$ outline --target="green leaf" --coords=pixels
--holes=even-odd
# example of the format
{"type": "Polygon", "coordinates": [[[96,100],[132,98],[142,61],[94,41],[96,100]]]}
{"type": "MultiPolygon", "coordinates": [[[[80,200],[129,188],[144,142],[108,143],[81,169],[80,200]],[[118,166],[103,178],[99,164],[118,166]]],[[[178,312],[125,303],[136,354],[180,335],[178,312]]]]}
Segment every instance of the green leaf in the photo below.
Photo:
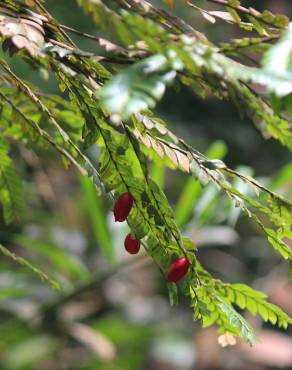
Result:
{"type": "Polygon", "coordinates": [[[292,323],[292,319],[284,312],[278,307],[273,304],[266,301],[267,296],[263,293],[259,291],[255,290],[248,286],[244,284],[223,284],[217,280],[216,282],[218,285],[219,290],[218,292],[224,296],[231,303],[235,304],[242,309],[246,309],[253,315],[259,314],[264,321],[268,321],[274,325],[276,324],[280,327],[286,327],[292,323]]]}
{"type": "Polygon", "coordinates": [[[170,305],[173,306],[177,305],[178,301],[178,293],[177,284],[173,283],[169,283],[168,285],[168,289],[170,305]]]}
{"type": "Polygon", "coordinates": [[[85,210],[90,220],[92,229],[99,247],[110,264],[115,261],[115,255],[110,233],[106,220],[106,214],[103,206],[101,200],[100,200],[95,187],[89,179],[85,177],[80,177],[80,182],[83,190],[84,198],[85,210]]]}
{"type": "Polygon", "coordinates": [[[0,200],[3,206],[4,214],[4,219],[7,224],[20,219],[21,216],[24,212],[24,201],[22,183],[16,172],[16,170],[12,161],[8,154],[9,147],[2,137],[0,140],[0,200]]]}
{"type": "Polygon", "coordinates": [[[262,25],[258,20],[258,19],[252,16],[248,15],[247,17],[253,25],[255,29],[260,36],[266,36],[267,34],[267,33],[265,29],[262,25]]]}
{"type": "Polygon", "coordinates": [[[288,163],[288,164],[281,168],[280,172],[278,174],[272,182],[270,183],[269,188],[273,191],[275,191],[279,189],[284,185],[287,183],[287,185],[289,181],[292,177],[292,163],[288,163]]]}
{"type": "Polygon", "coordinates": [[[176,220],[177,224],[181,227],[185,225],[189,218],[193,210],[195,203],[199,197],[202,192],[202,188],[199,182],[192,178],[189,178],[186,183],[180,195],[177,205],[175,214],[176,216],[176,220]]]}
{"type": "Polygon", "coordinates": [[[165,180],[165,167],[164,165],[159,163],[160,162],[153,162],[150,172],[150,176],[159,186],[159,187],[163,189],[164,188],[165,180]]]}
{"type": "Polygon", "coordinates": [[[13,299],[27,296],[29,292],[25,289],[24,288],[8,286],[9,287],[1,287],[0,294],[0,303],[9,299],[13,299]]]}
{"type": "Polygon", "coordinates": [[[229,322],[232,327],[240,329],[241,334],[244,340],[250,345],[254,345],[255,341],[255,334],[253,330],[246,320],[240,315],[229,305],[219,298],[220,303],[220,307],[225,314],[229,322]]]}
{"type": "Polygon", "coordinates": [[[227,9],[231,16],[237,24],[241,24],[241,19],[238,13],[234,8],[228,7],[227,8],[227,9]]]}
{"type": "Polygon", "coordinates": [[[160,100],[164,93],[167,85],[175,78],[176,72],[170,68],[169,62],[164,55],[159,54],[142,61],[129,68],[125,71],[115,76],[99,91],[102,107],[112,114],[117,114],[125,119],[129,118],[131,114],[143,111],[149,108],[154,108],[156,101],[160,100]]]}

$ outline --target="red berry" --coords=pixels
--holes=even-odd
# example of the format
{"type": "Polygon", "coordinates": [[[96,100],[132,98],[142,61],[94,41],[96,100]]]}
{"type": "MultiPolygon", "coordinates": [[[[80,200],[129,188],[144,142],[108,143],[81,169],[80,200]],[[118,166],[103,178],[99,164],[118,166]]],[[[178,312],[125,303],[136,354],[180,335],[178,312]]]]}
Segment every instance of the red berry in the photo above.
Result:
{"type": "Polygon", "coordinates": [[[132,239],[130,232],[126,237],[124,243],[125,249],[126,249],[128,253],[133,254],[137,254],[139,252],[140,248],[140,240],[136,239],[132,239]]]}
{"type": "Polygon", "coordinates": [[[183,278],[186,274],[190,265],[190,264],[189,260],[185,257],[181,257],[172,263],[169,268],[167,277],[169,282],[177,282],[183,278]]]}
{"type": "Polygon", "coordinates": [[[116,201],[113,212],[114,212],[115,221],[121,222],[125,221],[129,214],[133,205],[134,200],[132,196],[129,192],[124,192],[126,193],[121,194],[117,200],[116,201]]]}

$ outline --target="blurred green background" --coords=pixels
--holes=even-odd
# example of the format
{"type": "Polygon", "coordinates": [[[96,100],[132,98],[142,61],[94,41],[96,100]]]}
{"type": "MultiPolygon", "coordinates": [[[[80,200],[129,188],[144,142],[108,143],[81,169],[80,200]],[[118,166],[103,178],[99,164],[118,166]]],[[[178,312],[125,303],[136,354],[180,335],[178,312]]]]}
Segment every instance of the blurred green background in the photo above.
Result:
{"type": "MultiPolygon", "coordinates": [[[[261,339],[252,350],[242,343],[224,350],[218,346],[216,328],[202,329],[193,319],[187,302],[182,297],[179,305],[170,308],[166,283],[157,269],[146,256],[135,260],[124,253],[123,240],[128,231],[127,226],[114,223],[111,202],[103,196],[97,196],[96,191],[88,180],[80,177],[73,168],[65,171],[62,163],[54,152],[34,151],[15,143],[13,150],[18,170],[24,182],[27,210],[25,218],[17,225],[6,227],[2,219],[0,226],[0,241],[18,254],[25,257],[62,284],[63,293],[52,290],[28,272],[1,256],[0,263],[0,370],[112,370],[181,370],[210,369],[249,369],[292,368],[292,347],[291,330],[284,333],[261,323],[257,318],[250,318],[261,339]]],[[[187,235],[198,244],[200,260],[210,272],[226,281],[247,283],[269,294],[271,300],[292,315],[292,286],[287,277],[288,266],[280,260],[258,230],[211,185],[203,189],[196,181],[178,172],[172,172],[161,167],[152,166],[152,175],[163,187],[176,213],[177,222],[187,235]]],[[[278,143],[271,140],[264,140],[249,120],[241,120],[233,105],[209,97],[203,101],[180,85],[169,90],[157,109],[157,114],[168,121],[173,131],[211,158],[223,158],[228,165],[255,177],[274,190],[292,199],[292,169],[291,154],[278,143]]],[[[72,0],[46,0],[46,6],[61,23],[98,36],[98,29],[89,18],[85,16],[72,0]]],[[[212,26],[194,10],[177,5],[175,12],[209,36],[212,41],[217,42],[243,35],[233,27],[219,23],[212,26]]],[[[18,75],[36,84],[43,92],[58,94],[58,86],[52,74],[46,80],[40,71],[31,69],[15,56],[8,60],[18,75]]],[[[269,9],[291,15],[291,0],[275,1],[243,1],[244,5],[269,9]]],[[[97,43],[71,35],[82,50],[99,52],[97,43]]],[[[97,164],[98,148],[91,148],[89,154],[97,164]]],[[[244,193],[250,190],[238,184],[244,193]]],[[[110,29],[106,37],[112,38],[110,29]]],[[[208,5],[211,10],[217,7],[208,5]]]]}

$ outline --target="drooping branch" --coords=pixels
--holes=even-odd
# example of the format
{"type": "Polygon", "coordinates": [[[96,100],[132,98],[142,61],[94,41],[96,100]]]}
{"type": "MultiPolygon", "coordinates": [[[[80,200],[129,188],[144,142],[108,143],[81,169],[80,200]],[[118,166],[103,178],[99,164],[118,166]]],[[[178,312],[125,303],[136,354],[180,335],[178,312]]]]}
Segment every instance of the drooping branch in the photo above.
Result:
{"type": "MultiPolygon", "coordinates": [[[[5,41],[4,48],[12,53],[22,51],[18,55],[36,66],[48,69],[54,73],[60,84],[60,89],[67,92],[68,99],[76,108],[80,122],[69,128],[62,124],[55,113],[56,106],[35,92],[33,87],[18,77],[4,61],[0,62],[13,88],[17,88],[26,99],[28,104],[46,119],[50,134],[29,118],[14,100],[13,95],[0,94],[0,98],[28,125],[41,137],[93,179],[95,185],[102,183],[104,191],[109,192],[114,200],[123,192],[131,193],[133,205],[127,221],[135,237],[141,239],[145,249],[166,276],[173,259],[185,258],[192,267],[186,272],[184,293],[190,297],[195,317],[213,324],[218,324],[221,329],[243,337],[249,343],[253,342],[253,331],[243,318],[233,308],[239,301],[230,299],[225,290],[232,288],[214,280],[210,274],[203,269],[196,257],[196,245],[188,238],[184,238],[176,223],[175,216],[164,193],[149,176],[148,161],[153,160],[168,164],[172,168],[179,169],[194,177],[204,186],[210,183],[227,196],[261,229],[275,249],[285,258],[291,260],[291,251],[282,240],[290,232],[291,220],[291,204],[248,177],[228,168],[221,160],[210,160],[166,128],[163,123],[153,116],[153,109],[170,83],[176,80],[195,89],[198,82],[217,96],[233,100],[256,124],[266,125],[270,133],[288,147],[292,145],[288,122],[274,112],[267,98],[254,94],[249,87],[250,83],[263,83],[280,99],[286,96],[291,83],[289,76],[271,73],[271,63],[267,63],[267,68],[251,68],[229,58],[203,35],[185,22],[171,14],[152,5],[149,1],[115,0],[92,2],[79,0],[80,4],[89,9],[102,32],[106,34],[109,26],[113,31],[119,46],[104,42],[106,55],[102,58],[80,50],[67,35],[67,31],[101,43],[101,39],[60,24],[50,15],[40,1],[34,0],[38,13],[33,16],[29,27],[24,16],[25,10],[21,4],[4,0],[4,6],[10,11],[8,18],[3,11],[3,23],[0,32],[5,41]],[[99,164],[95,166],[90,161],[85,150],[96,143],[100,146],[99,164]],[[238,191],[232,179],[239,179],[255,190],[255,197],[238,191]],[[114,68],[110,69],[108,63],[130,64],[130,68],[122,69],[117,75],[114,68]],[[32,37],[32,32],[39,37],[37,43],[32,37]],[[12,27],[16,22],[20,28],[12,27]]],[[[47,312],[97,285],[105,278],[106,274],[96,278],[68,294],[63,300],[53,303],[47,312]]],[[[254,293],[241,288],[252,301],[259,302],[272,312],[274,308],[254,293]]],[[[280,310],[275,314],[280,326],[288,325],[289,319],[280,310]]],[[[233,10],[257,19],[254,12],[247,14],[238,3],[233,10]]],[[[177,297],[177,288],[171,283],[168,287],[173,299],[177,297]]],[[[273,17],[268,26],[277,26],[280,17],[273,17]]],[[[258,15],[262,23],[268,22],[263,15],[258,15]]],[[[265,35],[259,42],[270,42],[265,35]]],[[[226,6],[226,1],[220,1],[220,5],[226,6]]]]}

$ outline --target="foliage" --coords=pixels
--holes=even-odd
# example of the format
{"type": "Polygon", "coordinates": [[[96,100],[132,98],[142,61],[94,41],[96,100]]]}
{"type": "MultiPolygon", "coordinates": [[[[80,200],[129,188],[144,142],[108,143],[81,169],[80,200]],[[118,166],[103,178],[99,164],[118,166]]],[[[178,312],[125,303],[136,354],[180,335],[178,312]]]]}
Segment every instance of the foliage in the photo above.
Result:
{"type": "Polygon", "coordinates": [[[2,139],[0,143],[0,152],[1,158],[0,171],[1,177],[0,194],[1,202],[4,208],[3,210],[6,223],[9,223],[19,218],[23,212],[24,207],[24,203],[22,189],[22,185],[20,180],[16,173],[13,163],[8,153],[9,147],[8,143],[2,139]]]}
{"type": "MultiPolygon", "coordinates": [[[[265,137],[275,138],[288,149],[292,149],[291,123],[283,117],[291,108],[292,78],[291,49],[292,30],[286,17],[242,7],[238,0],[217,1],[225,6],[229,14],[199,10],[212,23],[218,20],[227,21],[245,30],[258,33],[258,37],[245,38],[216,46],[202,34],[180,19],[144,1],[103,1],[77,0],[78,4],[92,16],[99,30],[106,34],[110,28],[114,32],[112,41],[98,39],[105,55],[99,56],[80,50],[66,33],[66,28],[58,23],[38,1],[19,2],[4,0],[1,8],[0,29],[4,49],[26,61],[33,67],[52,72],[58,81],[60,90],[68,99],[41,93],[37,88],[17,76],[4,59],[0,59],[1,73],[1,114],[0,171],[1,177],[0,196],[6,222],[17,221],[23,208],[21,181],[14,168],[9,152],[8,141],[15,140],[31,148],[39,147],[49,151],[51,147],[60,154],[66,166],[74,165],[83,177],[87,176],[98,190],[108,194],[111,201],[127,190],[132,194],[135,204],[128,221],[132,234],[143,241],[146,251],[164,274],[173,258],[187,256],[192,264],[182,290],[190,299],[195,319],[201,320],[204,326],[217,324],[221,333],[228,332],[241,337],[252,346],[255,338],[253,330],[244,318],[235,310],[234,306],[259,314],[264,320],[285,328],[292,320],[279,308],[267,302],[265,295],[242,284],[226,284],[212,277],[198,262],[196,246],[190,239],[182,237],[181,226],[188,215],[175,215],[162,189],[150,176],[149,161],[185,172],[190,176],[194,192],[189,196],[193,199],[207,187],[226,197],[248,217],[265,236],[275,250],[285,259],[291,261],[292,250],[284,241],[291,237],[292,205],[290,201],[270,190],[253,178],[230,168],[219,158],[208,158],[167,128],[167,124],[152,112],[169,84],[176,82],[187,86],[202,97],[212,92],[217,98],[233,101],[241,113],[250,118],[265,137]],[[93,164],[86,150],[96,144],[100,147],[99,164],[93,164]],[[250,48],[263,60],[262,65],[245,63],[250,48]],[[243,183],[252,191],[242,192],[237,182],[243,183]],[[265,89],[263,94],[256,92],[259,84],[265,89]]],[[[114,261],[109,234],[97,215],[103,215],[101,204],[97,201],[89,217],[104,232],[97,235],[108,259],[114,261]]],[[[81,179],[82,184],[89,202],[94,204],[95,190],[87,179],[81,179]]],[[[169,283],[170,301],[177,302],[177,287],[169,283]]],[[[191,1],[184,1],[185,6],[198,9],[191,1]]],[[[22,260],[9,252],[9,256],[24,264],[22,260]]],[[[42,272],[34,269],[44,279],[49,280],[42,272]]],[[[174,1],[164,1],[169,7],[174,5],[174,1]]],[[[7,255],[7,250],[0,248],[7,255]]]]}

